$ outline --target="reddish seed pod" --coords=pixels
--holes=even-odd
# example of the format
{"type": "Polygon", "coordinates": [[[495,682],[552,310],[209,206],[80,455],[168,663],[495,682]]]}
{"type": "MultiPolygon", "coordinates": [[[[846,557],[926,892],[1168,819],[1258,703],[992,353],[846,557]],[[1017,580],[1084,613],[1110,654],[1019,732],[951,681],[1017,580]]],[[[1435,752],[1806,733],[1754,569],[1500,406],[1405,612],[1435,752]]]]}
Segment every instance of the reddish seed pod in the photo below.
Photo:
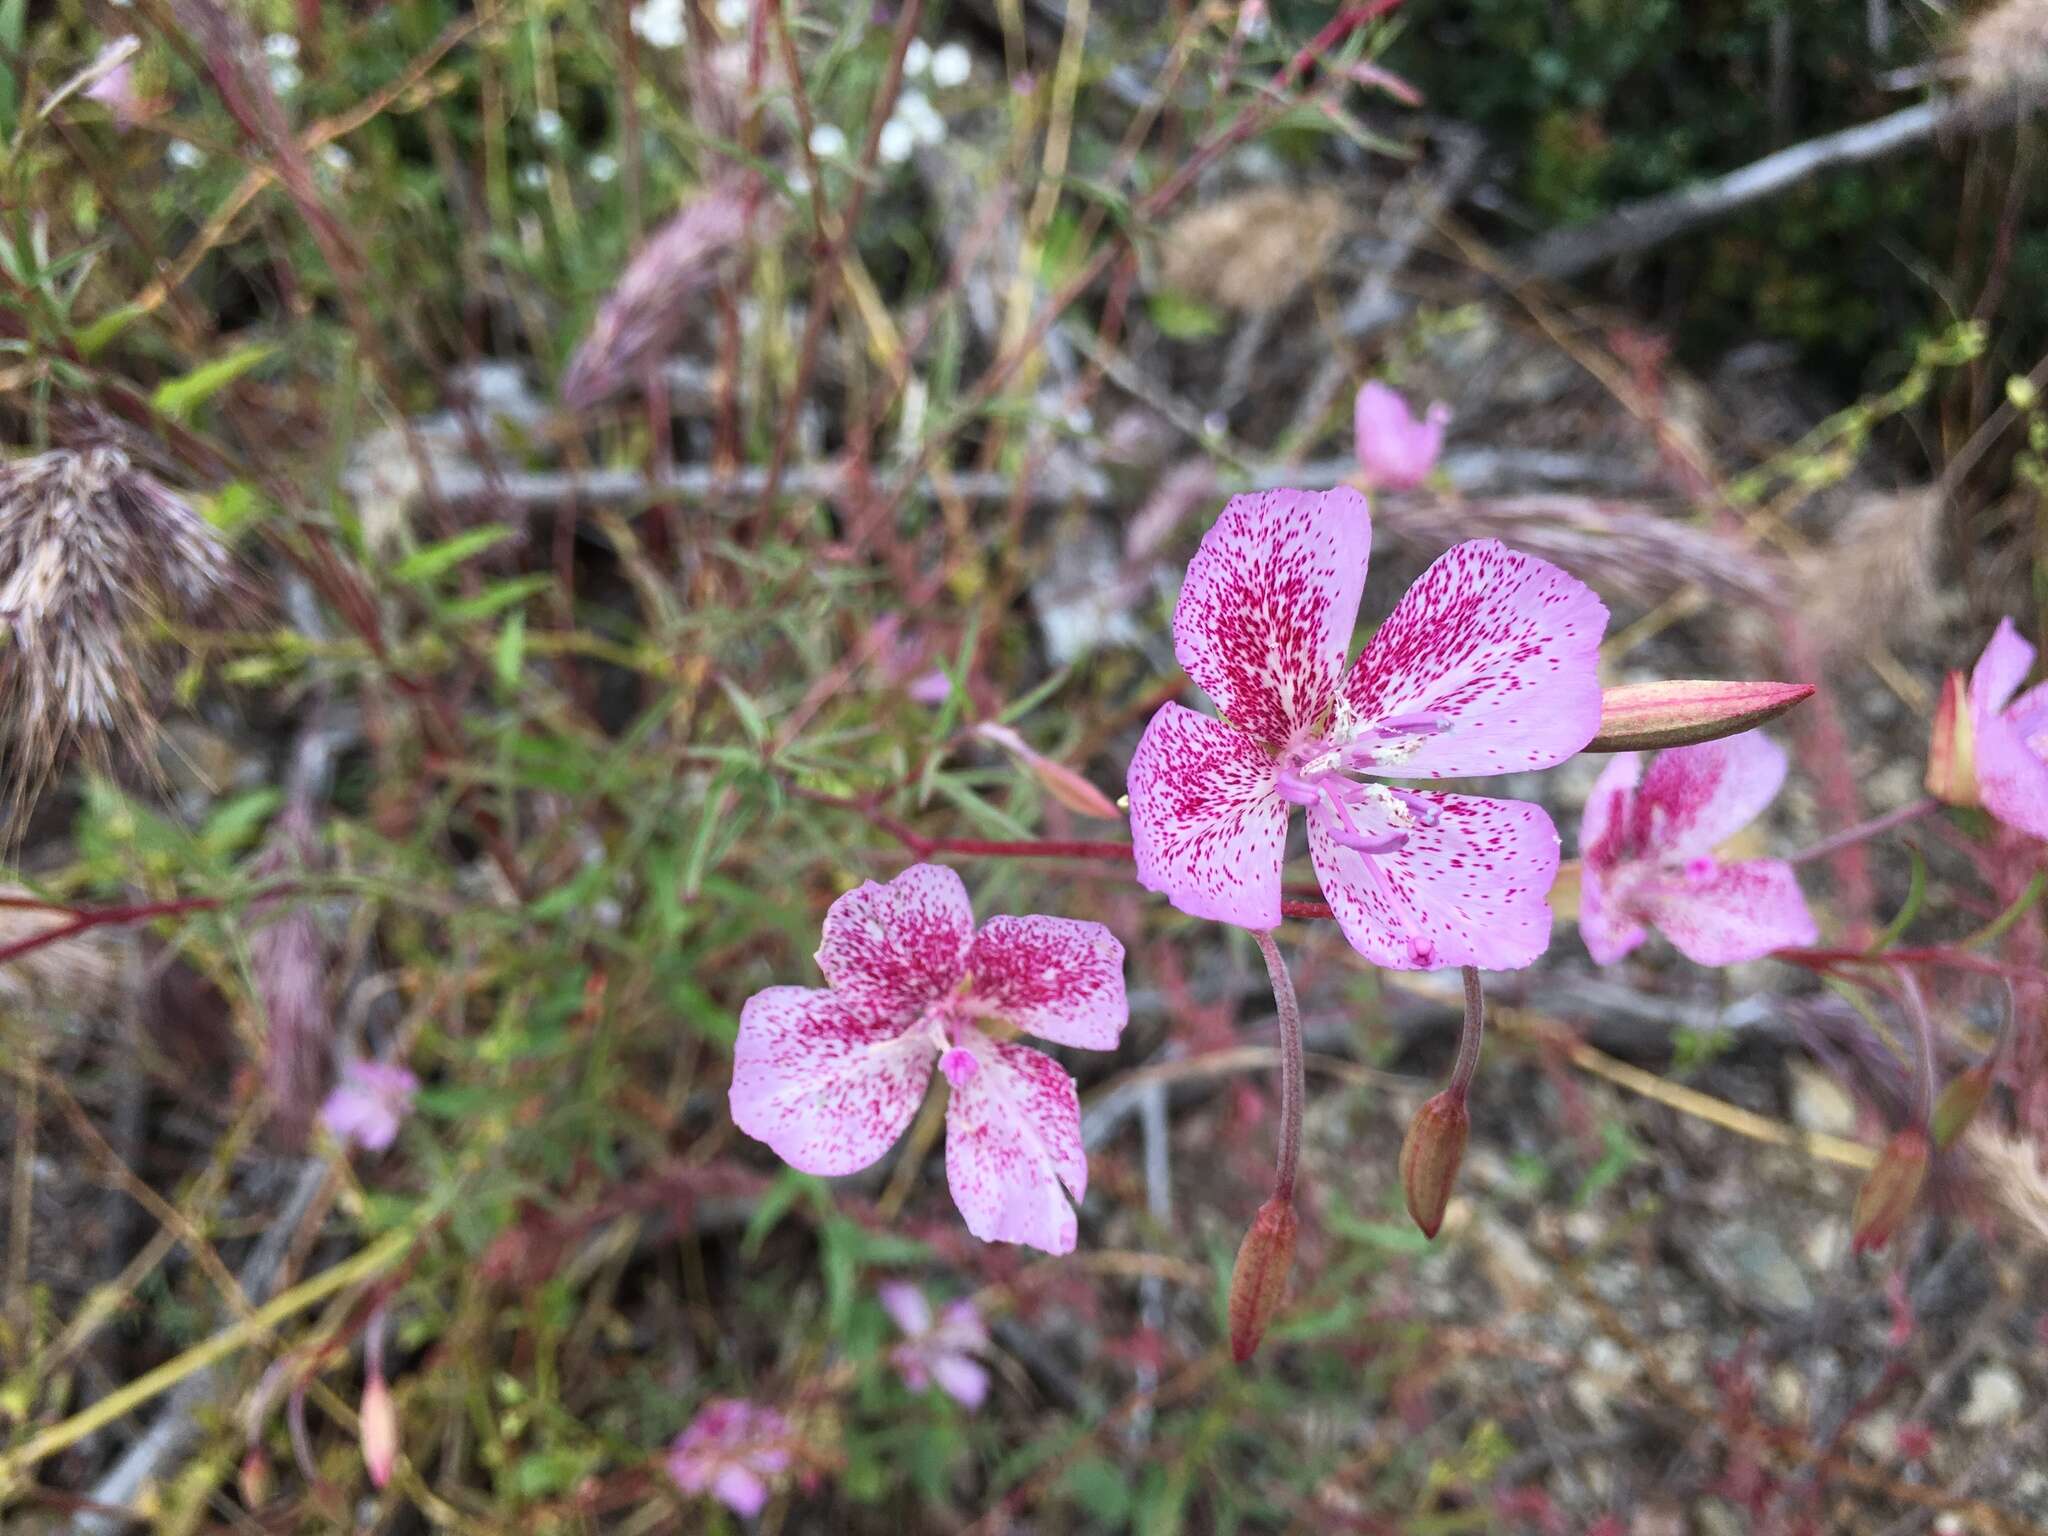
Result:
{"type": "Polygon", "coordinates": [[[381,1374],[372,1374],[366,1384],[359,1411],[360,1446],[365,1466],[373,1486],[380,1490],[388,1485],[395,1467],[399,1445],[399,1429],[394,1400],[381,1374]]]}
{"type": "Polygon", "coordinates": [[[1584,750],[1592,752],[1655,750],[1709,741],[1750,730],[1788,711],[1815,692],[1813,685],[1766,681],[1674,680],[1603,689],[1600,730],[1584,750]]]}
{"type": "Polygon", "coordinates": [[[1874,1251],[1886,1245],[1912,1209],[1926,1179],[1930,1148],[1926,1133],[1914,1126],[1898,1132],[1884,1149],[1859,1192],[1853,1213],[1853,1249],[1859,1253],[1874,1251]]]}
{"type": "Polygon", "coordinates": [[[1298,1226],[1293,1206],[1276,1195],[1262,1204],[1242,1243],[1233,1269],[1228,1308],[1232,1353],[1240,1365],[1250,1360],[1284,1297],[1292,1262],[1298,1226]]]}
{"type": "Polygon", "coordinates": [[[1445,1091],[1429,1099],[1416,1114],[1407,1132],[1399,1158],[1399,1171],[1410,1215],[1427,1237],[1434,1239],[1442,1224],[1469,1135],[1469,1115],[1463,1095],[1445,1091]]]}

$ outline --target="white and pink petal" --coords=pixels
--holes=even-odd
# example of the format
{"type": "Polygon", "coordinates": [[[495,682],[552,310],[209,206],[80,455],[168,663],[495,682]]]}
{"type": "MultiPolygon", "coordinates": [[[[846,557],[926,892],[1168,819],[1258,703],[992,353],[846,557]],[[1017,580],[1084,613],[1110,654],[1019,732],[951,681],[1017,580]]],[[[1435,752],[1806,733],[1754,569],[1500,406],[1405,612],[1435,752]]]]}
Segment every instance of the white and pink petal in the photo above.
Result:
{"type": "Polygon", "coordinates": [[[909,1022],[931,1001],[954,987],[962,976],[974,933],[973,910],[958,873],[940,865],[921,864],[908,867],[887,883],[867,882],[837,898],[826,915],[817,961],[836,994],[852,1009],[874,1019],[909,1022]]]}
{"type": "Polygon", "coordinates": [[[1760,733],[1752,731],[1719,740],[1664,751],[1655,758],[1641,780],[1635,809],[1641,842],[1637,850],[1660,861],[1683,860],[1706,855],[1758,817],[1777,795],[1787,774],[1785,750],[1760,733]]]}
{"type": "Polygon", "coordinates": [[[1781,948],[1808,946],[1817,942],[1818,930],[1790,865],[1780,860],[1757,860],[1718,865],[1698,879],[1674,878],[1644,887],[1637,900],[1638,910],[1688,959],[1705,966],[1729,965],[1755,959],[1781,948]]]}
{"type": "Polygon", "coordinates": [[[1559,862],[1559,840],[1549,817],[1540,807],[1521,802],[1432,793],[1416,797],[1436,811],[1435,824],[1402,826],[1359,801],[1350,810],[1359,831],[1371,838],[1390,831],[1406,832],[1406,845],[1386,854],[1366,855],[1338,843],[1339,825],[1326,802],[1309,809],[1309,850],[1325,896],[1349,942],[1370,962],[1395,969],[1433,969],[1468,965],[1503,971],[1531,964],[1548,946],[1552,920],[1548,900],[1559,862]]]}
{"type": "Polygon", "coordinates": [[[1974,667],[1969,684],[1969,695],[1973,709],[1981,715],[2002,713],[2031,669],[2035,654],[2035,647],[2022,637],[2010,617],[2003,619],[1974,667]]]}
{"type": "Polygon", "coordinates": [[[1551,767],[1580,751],[1598,730],[1601,704],[1597,657],[1609,614],[1586,585],[1549,562],[1510,549],[1493,539],[1457,544],[1434,562],[1400,600],[1344,681],[1343,694],[1350,717],[1363,731],[1357,746],[1369,749],[1375,725],[1427,721],[1427,734],[1389,734],[1380,765],[1386,776],[1426,778],[1482,776],[1551,767]]]}
{"type": "Polygon", "coordinates": [[[1267,750],[1228,724],[1169,701],[1150,721],[1130,764],[1128,786],[1137,880],[1147,889],[1166,895],[1175,907],[1189,915],[1264,930],[1279,923],[1289,807],[1275,792],[1276,767],[1267,750]]]}
{"type": "Polygon", "coordinates": [[[990,1041],[973,1030],[964,1035],[979,1061],[978,1070],[952,1092],[947,1118],[946,1167],[952,1195],[971,1233],[982,1240],[1018,1242],[1058,1255],[1073,1251],[1078,1227],[1072,1203],[1084,1197],[1088,1178],[1077,1094],[1072,1080],[1054,1059],[1027,1047],[990,1041]]]}
{"type": "Polygon", "coordinates": [[[1191,677],[1230,722],[1259,742],[1284,746],[1323,716],[1334,696],[1354,629],[1372,538],[1368,503],[1358,491],[1342,487],[1323,493],[1283,490],[1232,498],[1190,562],[1173,621],[1176,656],[1191,677]]]}
{"type": "Polygon", "coordinates": [[[742,1008],[729,1099],[734,1123],[802,1172],[831,1176],[854,1172],[873,1164],[898,1140],[923,1100],[937,1051],[924,1031],[863,1019],[836,992],[781,986],[755,993],[742,1008]]]}
{"type": "Polygon", "coordinates": [[[1114,1050],[1128,1021],[1123,945],[1099,922],[1033,915],[993,917],[976,936],[966,967],[971,976],[970,1007],[1003,1019],[1026,1032],[1059,1044],[1102,1050],[1114,1050]]]}

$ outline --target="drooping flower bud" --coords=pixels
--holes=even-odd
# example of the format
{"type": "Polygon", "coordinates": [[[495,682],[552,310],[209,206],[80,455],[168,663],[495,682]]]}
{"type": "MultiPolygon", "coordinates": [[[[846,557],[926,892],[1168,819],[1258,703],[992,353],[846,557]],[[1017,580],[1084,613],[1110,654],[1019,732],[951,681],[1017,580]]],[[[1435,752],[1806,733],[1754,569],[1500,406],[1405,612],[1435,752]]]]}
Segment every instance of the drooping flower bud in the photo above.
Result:
{"type": "Polygon", "coordinates": [[[1966,681],[1961,671],[1949,671],[1937,707],[1929,748],[1925,786],[1930,796],[1948,805],[1967,808],[1981,804],[1976,777],[1974,727],[1966,681]]]}
{"type": "Polygon", "coordinates": [[[359,1410],[359,1426],[361,1453],[372,1485],[380,1490],[387,1486],[395,1468],[399,1445],[399,1429],[394,1400],[382,1375],[373,1373],[367,1381],[359,1410]]]}
{"type": "Polygon", "coordinates": [[[1929,1145],[1926,1133],[1916,1126],[1899,1131],[1884,1149],[1859,1192],[1853,1213],[1853,1248],[1857,1253],[1871,1252],[1886,1245],[1915,1204],[1928,1172],[1929,1145]]]}
{"type": "Polygon", "coordinates": [[[1433,1239],[1441,1227],[1466,1145],[1470,1122],[1464,1094],[1447,1090],[1429,1099],[1412,1119],[1399,1156],[1399,1171],[1410,1216],[1427,1237],[1433,1239]]]}
{"type": "Polygon", "coordinates": [[[1751,730],[1791,709],[1815,692],[1813,685],[1757,681],[1675,680],[1603,689],[1600,729],[1583,750],[1590,752],[1618,752],[1661,749],[1705,742],[1751,730]]]}
{"type": "Polygon", "coordinates": [[[1261,1206],[1240,1246],[1232,1274],[1228,1306],[1232,1355],[1239,1365],[1249,1362],[1285,1295],[1299,1226],[1292,1203],[1275,1195],[1261,1206]]]}
{"type": "Polygon", "coordinates": [[[1122,821],[1122,813],[1104,793],[1079,773],[1038,753],[1013,729],[995,722],[985,722],[975,728],[975,734],[1011,753],[1032,775],[1042,789],[1056,801],[1077,815],[1105,820],[1122,821]]]}
{"type": "Polygon", "coordinates": [[[1951,1146],[1971,1124],[1988,1096],[1993,1083],[1993,1064],[1986,1060],[1959,1074],[1948,1083],[1937,1099],[1930,1118],[1934,1146],[1945,1149],[1951,1146]]]}

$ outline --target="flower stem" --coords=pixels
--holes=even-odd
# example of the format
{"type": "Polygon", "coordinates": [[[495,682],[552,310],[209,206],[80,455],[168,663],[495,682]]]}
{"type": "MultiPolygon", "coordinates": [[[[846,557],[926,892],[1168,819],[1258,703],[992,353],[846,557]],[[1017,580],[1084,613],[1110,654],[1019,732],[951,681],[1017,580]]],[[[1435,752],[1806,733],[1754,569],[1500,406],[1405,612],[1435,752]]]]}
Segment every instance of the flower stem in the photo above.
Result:
{"type": "Polygon", "coordinates": [[[1825,857],[1863,841],[1911,822],[1937,808],[1938,802],[1930,797],[1923,797],[1892,811],[1848,828],[1789,856],[1787,862],[1796,865],[1825,857]]]}
{"type": "Polygon", "coordinates": [[[1484,1000],[1479,971],[1473,967],[1461,967],[1465,996],[1465,1016],[1461,1032],[1457,1056],[1447,1090],[1461,1102],[1465,1099],[1479,1063],[1484,1029],[1484,1000]]]}
{"type": "Polygon", "coordinates": [[[1915,1043],[1912,1114],[1914,1123],[1924,1128],[1929,1124],[1934,1105],[1936,1072],[1934,1028],[1920,986],[1909,969],[1902,967],[1897,971],[1907,1014],[1913,1030],[1915,1043]]]}
{"type": "Polygon", "coordinates": [[[1275,1199],[1292,1204],[1298,1170],[1304,1099],[1304,1053],[1301,1017],[1296,993],[1287,966],[1270,932],[1258,931],[1253,934],[1265,961],[1274,994],[1278,1018],[1281,1056],[1281,1116],[1280,1143],[1275,1183],[1275,1199]]]}

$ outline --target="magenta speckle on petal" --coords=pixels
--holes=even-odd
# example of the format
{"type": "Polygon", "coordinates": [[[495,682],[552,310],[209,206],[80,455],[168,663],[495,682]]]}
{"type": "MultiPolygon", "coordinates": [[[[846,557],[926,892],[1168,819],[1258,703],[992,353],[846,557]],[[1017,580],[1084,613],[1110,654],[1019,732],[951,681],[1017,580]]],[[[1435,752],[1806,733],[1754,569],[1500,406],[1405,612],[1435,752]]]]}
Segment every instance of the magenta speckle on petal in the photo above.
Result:
{"type": "Polygon", "coordinates": [[[972,1052],[962,1047],[954,1047],[947,1050],[940,1058],[940,1071],[953,1088],[963,1088],[972,1080],[979,1066],[972,1052]]]}

